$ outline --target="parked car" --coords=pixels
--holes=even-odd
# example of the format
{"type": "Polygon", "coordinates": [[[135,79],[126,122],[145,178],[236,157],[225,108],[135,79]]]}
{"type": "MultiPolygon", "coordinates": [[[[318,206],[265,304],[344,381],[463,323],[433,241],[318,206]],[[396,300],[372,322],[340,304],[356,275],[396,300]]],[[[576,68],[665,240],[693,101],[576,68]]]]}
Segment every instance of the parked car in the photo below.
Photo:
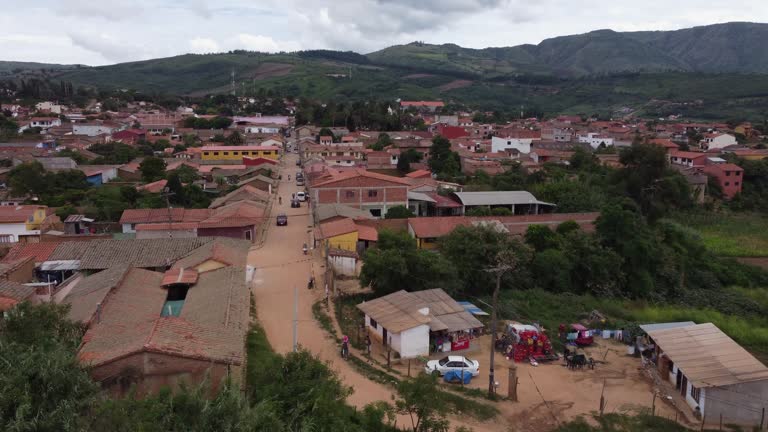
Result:
{"type": "Polygon", "coordinates": [[[428,374],[432,374],[436,373],[441,376],[450,371],[469,371],[474,376],[479,376],[479,362],[475,360],[471,360],[461,356],[447,356],[439,360],[432,360],[428,361],[425,367],[425,372],[428,374]]]}
{"type": "Polygon", "coordinates": [[[301,191],[299,191],[298,193],[297,191],[296,198],[300,201],[306,201],[307,197],[305,192],[301,191]]]}
{"type": "Polygon", "coordinates": [[[277,226],[286,226],[288,222],[288,221],[287,217],[285,213],[281,213],[277,215],[276,222],[277,226]]]}
{"type": "Polygon", "coordinates": [[[301,161],[299,158],[296,162],[296,166],[301,166],[301,161]]]}
{"type": "Polygon", "coordinates": [[[291,202],[291,208],[300,208],[300,203],[298,199],[293,199],[291,202]]]}

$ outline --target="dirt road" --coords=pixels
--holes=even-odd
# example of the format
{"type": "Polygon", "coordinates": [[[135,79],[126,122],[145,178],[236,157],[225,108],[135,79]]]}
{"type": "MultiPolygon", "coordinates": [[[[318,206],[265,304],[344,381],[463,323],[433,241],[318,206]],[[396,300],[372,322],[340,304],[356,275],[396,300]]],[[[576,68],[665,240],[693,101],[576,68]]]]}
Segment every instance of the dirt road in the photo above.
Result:
{"type": "MultiPolygon", "coordinates": [[[[340,359],[338,352],[339,348],[318,325],[313,317],[311,306],[324,296],[324,289],[321,285],[310,291],[307,287],[308,280],[313,273],[318,280],[322,280],[323,261],[317,256],[303,254],[302,245],[310,242],[312,219],[306,202],[299,208],[290,208],[291,194],[304,189],[295,186],[295,174],[300,168],[296,166],[297,154],[287,154],[282,162],[282,178],[277,192],[282,198],[282,205],[275,201],[271,211],[268,230],[264,244],[250,252],[248,262],[255,267],[253,290],[256,302],[258,318],[275,352],[286,353],[291,351],[293,342],[292,329],[294,305],[294,287],[298,292],[298,344],[316,354],[319,359],[330,362],[333,369],[337,371],[345,384],[354,387],[354,392],[348,399],[348,403],[361,408],[368,403],[380,400],[391,401],[392,393],[388,388],[367,379],[358,373],[348,364],[340,359]],[[276,226],[276,215],[284,212],[288,217],[288,226],[276,226]]],[[[397,424],[403,424],[404,416],[397,424]]]]}

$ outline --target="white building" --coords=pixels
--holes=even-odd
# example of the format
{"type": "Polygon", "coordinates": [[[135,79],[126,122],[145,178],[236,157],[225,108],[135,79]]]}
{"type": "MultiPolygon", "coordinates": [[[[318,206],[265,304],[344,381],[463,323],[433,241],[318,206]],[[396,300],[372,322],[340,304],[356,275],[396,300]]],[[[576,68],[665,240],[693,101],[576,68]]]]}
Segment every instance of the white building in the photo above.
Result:
{"type": "Polygon", "coordinates": [[[506,152],[510,150],[516,150],[524,154],[529,154],[531,151],[531,144],[533,140],[529,138],[512,138],[492,137],[491,145],[492,147],[492,153],[506,152]]]}
{"type": "Polygon", "coordinates": [[[92,137],[105,134],[109,135],[122,129],[119,128],[119,127],[111,125],[96,123],[73,123],[73,135],[83,135],[92,137]]]}
{"type": "Polygon", "coordinates": [[[601,135],[598,133],[589,133],[586,135],[579,135],[578,139],[580,143],[586,143],[590,145],[594,149],[596,149],[602,145],[605,147],[609,147],[614,145],[614,141],[613,138],[608,137],[601,135]]]}
{"type": "Polygon", "coordinates": [[[430,334],[445,341],[439,350],[443,352],[448,352],[459,346],[466,348],[466,344],[472,336],[472,330],[483,328],[483,324],[441,289],[410,292],[402,290],[361,304],[357,306],[365,315],[365,326],[371,338],[399,353],[401,358],[411,358],[430,355],[430,334]]]}
{"type": "Polygon", "coordinates": [[[57,117],[33,117],[30,121],[28,125],[21,126],[19,129],[19,134],[30,128],[40,128],[45,131],[52,127],[56,127],[61,126],[61,119],[57,117]]]}
{"type": "Polygon", "coordinates": [[[41,102],[36,104],[35,106],[37,110],[43,112],[47,112],[57,114],[62,114],[62,106],[49,101],[44,101],[46,102],[41,102]]]}
{"type": "Polygon", "coordinates": [[[711,323],[701,324],[683,322],[641,326],[654,342],[659,376],[671,383],[693,412],[697,409],[710,425],[720,422],[751,427],[761,424],[764,413],[764,401],[768,399],[768,368],[711,323]]]}
{"type": "Polygon", "coordinates": [[[258,134],[276,134],[280,132],[281,127],[277,125],[259,125],[257,126],[248,126],[244,129],[245,133],[258,134]]]}
{"type": "Polygon", "coordinates": [[[704,135],[704,139],[700,141],[701,148],[705,150],[722,149],[726,147],[732,146],[737,144],[736,138],[732,135],[719,133],[709,133],[704,135]]]}

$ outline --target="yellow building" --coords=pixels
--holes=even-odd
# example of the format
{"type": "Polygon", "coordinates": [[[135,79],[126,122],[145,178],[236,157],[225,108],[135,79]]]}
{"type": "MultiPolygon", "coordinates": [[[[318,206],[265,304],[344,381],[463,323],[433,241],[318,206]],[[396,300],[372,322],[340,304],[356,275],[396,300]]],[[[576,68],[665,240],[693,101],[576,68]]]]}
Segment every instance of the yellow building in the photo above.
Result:
{"type": "Polygon", "coordinates": [[[7,243],[37,241],[40,235],[40,227],[47,216],[47,206],[27,205],[21,205],[17,206],[0,206],[0,243],[7,243]]]}
{"type": "Polygon", "coordinates": [[[358,228],[352,219],[348,218],[344,218],[322,223],[315,232],[315,238],[317,242],[316,246],[325,252],[325,248],[347,250],[345,251],[356,252],[359,237],[358,228]]]}
{"type": "Polygon", "coordinates": [[[279,156],[280,148],[277,146],[207,146],[201,148],[201,159],[205,161],[242,161],[243,156],[253,158],[261,157],[276,160],[279,156]]]}

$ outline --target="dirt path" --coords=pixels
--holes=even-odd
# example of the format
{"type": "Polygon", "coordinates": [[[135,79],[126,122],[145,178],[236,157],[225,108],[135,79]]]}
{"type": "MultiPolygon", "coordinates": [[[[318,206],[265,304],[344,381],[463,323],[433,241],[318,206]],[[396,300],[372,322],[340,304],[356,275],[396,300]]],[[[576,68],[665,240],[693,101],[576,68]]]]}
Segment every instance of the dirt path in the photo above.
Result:
{"type": "MultiPolygon", "coordinates": [[[[259,320],[274,350],[280,353],[290,352],[292,348],[292,329],[294,302],[294,287],[298,292],[298,344],[316,354],[319,359],[330,362],[333,369],[338,372],[344,383],[354,388],[354,392],[348,399],[349,403],[360,408],[369,403],[380,400],[391,401],[393,395],[391,390],[366,378],[357,372],[348,364],[340,360],[337,346],[316,323],[312,313],[312,305],[323,296],[323,286],[310,291],[306,287],[311,273],[320,281],[323,270],[322,260],[311,255],[303,256],[302,245],[309,242],[312,223],[307,203],[302,203],[302,208],[290,208],[290,195],[301,189],[295,185],[295,174],[299,168],[295,165],[298,155],[288,154],[282,163],[282,178],[277,192],[282,198],[282,206],[276,202],[271,211],[266,239],[261,247],[250,251],[248,262],[256,268],[253,286],[259,320]],[[288,226],[275,226],[275,217],[282,212],[288,216],[288,226]],[[291,174],[291,183],[286,179],[291,174]]],[[[399,419],[398,424],[403,424],[404,418],[399,419]]]]}

